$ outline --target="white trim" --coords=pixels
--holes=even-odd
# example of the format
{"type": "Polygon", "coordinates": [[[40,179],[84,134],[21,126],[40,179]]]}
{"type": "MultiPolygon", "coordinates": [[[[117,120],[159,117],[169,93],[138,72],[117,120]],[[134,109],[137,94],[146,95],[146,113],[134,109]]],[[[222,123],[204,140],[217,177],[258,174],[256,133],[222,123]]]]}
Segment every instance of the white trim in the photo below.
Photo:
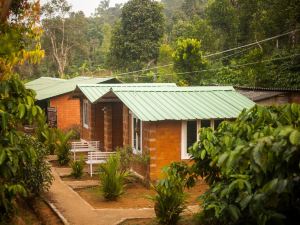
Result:
{"type": "Polygon", "coordinates": [[[83,108],[82,113],[83,117],[82,118],[83,123],[83,127],[87,129],[89,128],[89,104],[88,100],[84,99],[83,102],[83,108]],[[86,120],[88,121],[85,121],[85,117],[87,117],[86,120]],[[86,109],[85,107],[86,105],[86,109]],[[88,123],[85,123],[86,122],[88,123]]]}
{"type": "Polygon", "coordinates": [[[132,136],[131,140],[133,152],[135,154],[142,154],[143,147],[142,144],[143,144],[142,139],[143,141],[142,136],[143,136],[142,133],[142,121],[130,111],[131,117],[131,132],[132,136]],[[139,150],[135,148],[134,143],[134,134],[135,136],[134,129],[134,119],[136,119],[140,121],[140,138],[136,140],[137,146],[141,145],[139,150]]]}
{"type": "MultiPolygon", "coordinates": [[[[182,121],[181,130],[181,159],[190,159],[191,157],[191,155],[187,152],[188,148],[187,143],[187,121],[182,121]]],[[[198,142],[199,138],[198,132],[200,128],[200,121],[196,120],[196,126],[197,124],[196,133],[197,140],[198,142]]]]}

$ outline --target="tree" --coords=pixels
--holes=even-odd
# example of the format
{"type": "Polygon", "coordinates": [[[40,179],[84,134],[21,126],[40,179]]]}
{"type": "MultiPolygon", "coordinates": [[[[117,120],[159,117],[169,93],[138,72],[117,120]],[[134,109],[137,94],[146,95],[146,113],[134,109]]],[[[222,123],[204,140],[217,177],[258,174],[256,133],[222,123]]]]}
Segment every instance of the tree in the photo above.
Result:
{"type": "Polygon", "coordinates": [[[36,63],[43,57],[44,53],[41,49],[39,40],[42,29],[38,25],[39,3],[37,2],[33,3],[26,0],[10,0],[6,1],[1,1],[0,6],[0,76],[0,80],[9,79],[12,74],[13,69],[16,65],[23,64],[27,62],[36,63]]]}
{"type": "Polygon", "coordinates": [[[52,0],[44,5],[43,10],[44,15],[47,18],[43,20],[43,27],[46,34],[50,39],[52,49],[51,53],[57,65],[59,77],[64,78],[65,72],[65,68],[67,64],[67,61],[69,57],[69,53],[72,46],[71,45],[68,39],[69,37],[66,35],[65,26],[66,17],[70,14],[71,7],[66,0],[52,0]]]}
{"type": "Polygon", "coordinates": [[[189,39],[178,40],[176,49],[173,54],[174,66],[175,71],[178,72],[178,76],[182,84],[189,85],[193,85],[198,84],[201,80],[201,75],[198,71],[205,69],[207,65],[207,60],[203,56],[201,49],[201,42],[195,39],[191,39],[187,38],[189,39]]]}
{"type": "Polygon", "coordinates": [[[131,0],[122,7],[121,21],[116,24],[114,29],[111,43],[110,58],[110,64],[113,68],[123,70],[136,70],[152,64],[156,64],[159,52],[160,41],[163,35],[164,27],[164,21],[162,11],[162,6],[157,2],[150,0],[131,0]]]}
{"type": "MultiPolygon", "coordinates": [[[[16,197],[23,197],[34,191],[43,189],[43,184],[35,186],[24,182],[20,177],[24,178],[26,172],[29,178],[34,178],[30,176],[46,164],[37,162],[38,156],[33,145],[29,143],[27,138],[22,130],[24,124],[31,124],[39,122],[43,114],[42,110],[34,104],[35,100],[35,94],[32,90],[27,90],[24,85],[14,73],[14,66],[27,62],[36,64],[43,55],[43,52],[40,48],[39,38],[41,33],[41,29],[38,25],[39,19],[39,3],[25,0],[11,0],[0,3],[0,18],[1,22],[0,27],[0,72],[1,76],[0,89],[0,155],[0,224],[13,212],[16,197]],[[32,171],[26,170],[28,165],[32,166],[32,171]]],[[[46,176],[50,175],[48,170],[47,174],[41,173],[46,176]]]]}

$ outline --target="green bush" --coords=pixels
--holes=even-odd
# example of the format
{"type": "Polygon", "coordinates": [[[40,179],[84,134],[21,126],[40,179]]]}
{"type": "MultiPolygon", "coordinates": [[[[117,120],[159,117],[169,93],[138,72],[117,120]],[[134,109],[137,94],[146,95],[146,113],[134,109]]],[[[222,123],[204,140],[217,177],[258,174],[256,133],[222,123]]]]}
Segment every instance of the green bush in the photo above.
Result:
{"type": "Polygon", "coordinates": [[[43,142],[47,148],[50,155],[53,155],[55,152],[56,147],[57,133],[57,129],[53,128],[49,128],[47,124],[44,127],[43,131],[41,133],[43,138],[43,142]]]}
{"type": "Polygon", "coordinates": [[[155,192],[156,190],[156,195],[149,198],[156,203],[154,207],[156,216],[160,224],[169,225],[176,225],[180,218],[180,215],[186,207],[185,202],[186,196],[184,193],[185,180],[183,178],[180,174],[175,172],[172,167],[167,168],[167,178],[160,180],[154,187],[155,192]]]}
{"type": "Polygon", "coordinates": [[[69,142],[73,135],[73,131],[70,131],[66,133],[63,132],[58,129],[57,128],[56,137],[57,139],[55,144],[57,157],[58,157],[58,161],[60,165],[66,165],[69,163],[70,159],[69,155],[71,146],[70,142],[69,142]]]}
{"type": "Polygon", "coordinates": [[[111,155],[107,161],[106,163],[100,164],[100,175],[101,189],[100,189],[102,193],[105,198],[106,199],[110,201],[115,200],[121,195],[124,193],[125,180],[128,176],[129,175],[127,171],[122,170],[120,160],[120,154],[118,153],[115,155],[111,155]]]}
{"type": "Polygon", "coordinates": [[[34,164],[38,157],[33,146],[26,142],[26,135],[21,130],[23,124],[31,125],[35,122],[38,122],[43,113],[41,109],[34,104],[34,94],[32,90],[27,90],[22,82],[17,77],[13,77],[8,80],[1,80],[0,85],[0,165],[0,223],[14,212],[15,201],[17,197],[24,197],[29,191],[24,184],[23,180],[18,179],[24,175],[24,171],[30,166],[34,164]]]}
{"type": "Polygon", "coordinates": [[[120,154],[121,162],[121,169],[124,170],[130,170],[133,163],[137,163],[143,166],[147,166],[148,165],[150,160],[150,156],[147,154],[134,154],[133,151],[132,147],[128,146],[121,148],[116,148],[116,151],[120,154]]]}
{"type": "Polygon", "coordinates": [[[82,158],[78,161],[74,161],[71,163],[72,173],[71,171],[71,176],[72,176],[77,179],[82,177],[83,173],[84,165],[84,159],[82,158]]]}
{"type": "Polygon", "coordinates": [[[240,115],[235,122],[223,122],[215,132],[210,129],[203,129],[200,133],[200,140],[190,151],[195,162],[193,166],[194,172],[204,177],[210,185],[209,190],[202,196],[203,204],[203,210],[201,216],[203,224],[231,224],[235,225],[244,224],[256,224],[260,225],[283,224],[295,225],[299,223],[297,219],[300,211],[300,105],[293,104],[277,107],[266,107],[256,106],[240,115]]]}
{"type": "Polygon", "coordinates": [[[27,162],[25,168],[24,166],[23,172],[19,174],[20,176],[18,179],[24,183],[24,185],[30,194],[37,196],[49,189],[52,183],[53,178],[51,172],[51,168],[48,162],[46,161],[46,157],[48,153],[47,149],[43,145],[43,144],[39,142],[34,138],[30,136],[25,136],[23,140],[24,144],[33,148],[36,155],[35,160],[27,162]]]}

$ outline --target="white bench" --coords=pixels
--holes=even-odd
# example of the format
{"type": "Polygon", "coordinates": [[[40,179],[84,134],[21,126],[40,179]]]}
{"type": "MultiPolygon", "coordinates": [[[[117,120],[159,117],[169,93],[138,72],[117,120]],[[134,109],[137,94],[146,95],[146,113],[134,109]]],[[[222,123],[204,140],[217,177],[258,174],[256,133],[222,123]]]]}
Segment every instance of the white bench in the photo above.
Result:
{"type": "Polygon", "coordinates": [[[100,142],[98,141],[88,141],[80,140],[82,141],[75,142],[71,142],[71,150],[69,150],[73,153],[74,159],[75,162],[76,158],[76,153],[79,152],[83,153],[84,152],[88,152],[99,151],[100,149],[100,142]]]}
{"type": "Polygon", "coordinates": [[[90,167],[90,174],[91,178],[93,174],[93,164],[98,164],[105,163],[110,156],[116,153],[117,152],[104,152],[96,151],[94,152],[88,152],[88,160],[86,162],[90,167]]]}

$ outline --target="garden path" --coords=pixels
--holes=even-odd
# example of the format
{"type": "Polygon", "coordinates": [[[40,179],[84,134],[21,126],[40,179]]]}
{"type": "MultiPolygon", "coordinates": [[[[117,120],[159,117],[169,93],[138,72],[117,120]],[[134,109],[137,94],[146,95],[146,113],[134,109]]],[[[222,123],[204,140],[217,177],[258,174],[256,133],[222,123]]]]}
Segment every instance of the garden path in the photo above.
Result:
{"type": "MultiPolygon", "coordinates": [[[[117,224],[125,219],[134,218],[150,218],[155,216],[154,210],[152,208],[136,209],[95,209],[84,200],[70,187],[69,187],[67,182],[62,181],[58,173],[54,167],[52,167],[52,172],[54,179],[53,183],[46,197],[56,208],[60,212],[70,225],[113,225],[117,224]]],[[[195,212],[200,208],[196,207],[189,207],[188,210],[190,212],[195,212]]],[[[134,205],[134,202],[131,203],[134,205]]]]}
{"type": "Polygon", "coordinates": [[[153,209],[95,209],[91,206],[85,201],[74,191],[66,184],[61,180],[59,176],[54,167],[52,167],[52,172],[54,179],[53,183],[46,197],[58,210],[66,219],[70,225],[112,225],[117,224],[121,221],[126,218],[149,218],[154,217],[154,213],[153,209]]]}

